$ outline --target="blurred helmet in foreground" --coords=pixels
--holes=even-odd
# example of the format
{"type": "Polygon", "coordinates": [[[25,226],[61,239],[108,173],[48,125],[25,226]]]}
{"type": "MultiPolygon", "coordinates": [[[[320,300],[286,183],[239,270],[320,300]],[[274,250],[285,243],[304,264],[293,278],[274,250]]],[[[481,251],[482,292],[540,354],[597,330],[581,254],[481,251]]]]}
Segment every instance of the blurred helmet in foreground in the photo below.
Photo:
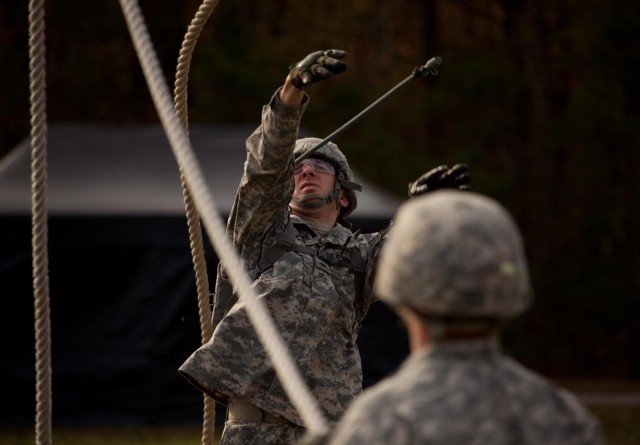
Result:
{"type": "Polygon", "coordinates": [[[514,221],[507,211],[494,200],[469,191],[443,190],[420,196],[408,201],[399,209],[379,261],[375,288],[379,298],[392,306],[404,304],[428,316],[438,317],[508,319],[521,314],[531,304],[532,296],[522,237],[514,221]]]}

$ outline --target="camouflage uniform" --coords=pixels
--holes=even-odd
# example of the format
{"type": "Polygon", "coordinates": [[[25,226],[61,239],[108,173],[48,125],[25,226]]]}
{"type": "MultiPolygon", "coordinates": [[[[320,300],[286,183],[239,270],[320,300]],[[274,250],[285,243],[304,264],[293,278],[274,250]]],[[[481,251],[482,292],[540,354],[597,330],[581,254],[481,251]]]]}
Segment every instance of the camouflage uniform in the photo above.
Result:
{"type": "Polygon", "coordinates": [[[347,413],[329,443],[333,445],[414,444],[452,445],[457,444],[526,445],[569,445],[600,444],[604,442],[599,426],[575,398],[501,353],[495,340],[445,342],[409,357],[396,374],[366,391],[347,413]]]}
{"type": "MultiPolygon", "coordinates": [[[[331,423],[337,421],[354,398],[361,393],[362,377],[361,362],[356,342],[358,330],[372,300],[371,281],[373,262],[382,234],[355,235],[346,225],[336,224],[327,234],[318,236],[301,221],[295,220],[295,243],[310,250],[317,249],[322,256],[289,250],[254,280],[253,287],[268,308],[303,377],[324,414],[331,423]],[[337,266],[324,259],[357,249],[364,262],[362,289],[359,293],[354,273],[347,267],[337,266]]],[[[204,393],[224,403],[231,398],[253,405],[289,421],[289,425],[269,424],[234,420],[225,424],[225,443],[246,443],[243,438],[258,437],[255,443],[293,443],[303,430],[303,422],[284,390],[252,325],[244,303],[240,300],[234,305],[217,326],[210,341],[195,351],[181,367],[179,372],[204,393]]],[[[261,126],[247,139],[247,157],[244,173],[228,223],[228,230],[243,262],[249,270],[279,241],[290,219],[288,207],[293,191],[293,151],[298,134],[299,122],[308,102],[307,96],[299,109],[290,108],[280,103],[277,92],[263,109],[261,126]]]]}
{"type": "Polygon", "coordinates": [[[333,445],[414,444],[569,445],[602,444],[603,438],[599,424],[574,397],[500,352],[498,335],[504,323],[525,311],[533,299],[522,239],[515,223],[507,211],[491,199],[471,192],[437,191],[404,203],[394,218],[394,225],[379,258],[374,290],[380,299],[398,310],[408,326],[412,345],[412,354],[394,375],[371,388],[351,406],[329,442],[333,445]]]}

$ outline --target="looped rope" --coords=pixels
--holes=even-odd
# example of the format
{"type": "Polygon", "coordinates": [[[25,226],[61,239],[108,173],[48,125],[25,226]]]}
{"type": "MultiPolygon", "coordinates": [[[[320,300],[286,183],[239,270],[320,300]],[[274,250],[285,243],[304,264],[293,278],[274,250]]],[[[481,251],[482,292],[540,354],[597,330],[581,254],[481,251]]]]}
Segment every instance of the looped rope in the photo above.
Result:
{"type": "MultiPolygon", "coordinates": [[[[209,300],[210,292],[199,216],[185,177],[182,168],[179,168],[188,227],[191,250],[195,273],[202,344],[206,343],[211,337],[213,332],[212,317],[209,300]]],[[[200,6],[185,35],[181,48],[177,66],[174,90],[174,100],[177,119],[181,122],[184,131],[188,135],[188,114],[187,99],[188,77],[191,58],[198,38],[209,17],[219,2],[219,0],[205,0],[200,6]]],[[[203,396],[204,402],[203,415],[202,445],[212,444],[215,430],[215,401],[207,396],[203,396]]]]}
{"type": "Polygon", "coordinates": [[[47,166],[47,137],[45,47],[45,12],[43,0],[29,0],[29,48],[32,161],[31,165],[32,207],[32,258],[34,297],[35,339],[36,404],[35,437],[36,445],[52,444],[51,425],[51,357],[50,318],[48,263],[48,255],[47,251],[48,237],[46,198],[47,166]]]}
{"type": "MultiPolygon", "coordinates": [[[[181,167],[180,172],[186,211],[187,215],[194,266],[196,270],[196,279],[200,312],[200,320],[203,344],[209,340],[212,334],[211,313],[209,302],[209,291],[201,232],[199,217],[183,172],[181,167]]],[[[188,76],[191,58],[199,35],[207,19],[218,4],[220,0],[205,0],[200,7],[187,32],[183,41],[178,62],[174,91],[174,98],[176,115],[187,135],[188,133],[188,119],[187,98],[188,76]]]]}
{"type": "Polygon", "coordinates": [[[202,215],[205,228],[214,247],[225,267],[228,274],[246,305],[248,313],[256,331],[270,357],[278,376],[292,403],[297,409],[311,433],[324,433],[328,430],[325,419],[312,395],[302,379],[298,369],[293,361],[262,300],[258,299],[239,258],[226,234],[225,227],[217,212],[215,203],[209,191],[184,129],[177,117],[159,64],[137,2],[133,0],[119,0],[156,109],[178,162],[182,169],[196,205],[202,215]]]}

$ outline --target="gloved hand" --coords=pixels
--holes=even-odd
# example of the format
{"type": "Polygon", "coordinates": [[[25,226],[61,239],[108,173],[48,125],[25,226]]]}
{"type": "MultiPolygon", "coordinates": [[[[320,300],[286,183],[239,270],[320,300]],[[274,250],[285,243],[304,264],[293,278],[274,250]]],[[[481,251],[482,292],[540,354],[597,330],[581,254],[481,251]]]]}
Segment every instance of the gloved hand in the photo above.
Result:
{"type": "Polygon", "coordinates": [[[346,64],[337,59],[343,59],[347,55],[346,51],[334,49],[323,51],[317,51],[310,54],[300,61],[290,66],[290,70],[289,75],[294,86],[299,89],[303,89],[307,86],[330,77],[335,74],[343,73],[347,68],[346,64]]]}
{"type": "Polygon", "coordinates": [[[459,163],[450,168],[446,165],[442,165],[431,170],[419,177],[416,181],[409,183],[408,190],[409,197],[413,197],[439,189],[448,188],[453,188],[463,190],[470,190],[471,188],[468,184],[471,178],[466,164],[459,163]]]}

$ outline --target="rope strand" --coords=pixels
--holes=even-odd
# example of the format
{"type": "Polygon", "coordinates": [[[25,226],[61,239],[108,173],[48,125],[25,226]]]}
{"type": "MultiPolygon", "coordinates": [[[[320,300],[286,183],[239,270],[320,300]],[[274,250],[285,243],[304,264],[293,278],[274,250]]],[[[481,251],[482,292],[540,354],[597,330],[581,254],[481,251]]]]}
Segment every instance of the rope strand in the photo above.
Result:
{"type": "Polygon", "coordinates": [[[48,237],[46,194],[47,172],[47,137],[45,43],[45,12],[43,0],[29,0],[29,45],[31,136],[32,151],[31,176],[32,198],[32,266],[34,294],[35,338],[36,403],[35,440],[37,445],[48,445],[52,444],[51,425],[51,355],[48,257],[47,249],[48,237]]]}
{"type": "MultiPolygon", "coordinates": [[[[206,343],[212,337],[213,329],[211,321],[212,317],[209,299],[210,294],[200,219],[182,168],[179,168],[188,227],[191,250],[195,273],[202,344],[206,343]]],[[[188,29],[182,44],[178,61],[174,91],[174,100],[177,119],[181,122],[184,131],[188,136],[188,112],[187,99],[188,77],[191,59],[198,38],[208,18],[218,4],[220,0],[205,0],[201,5],[188,29]]],[[[212,444],[215,431],[215,403],[213,399],[204,396],[202,445],[212,444]]]]}

